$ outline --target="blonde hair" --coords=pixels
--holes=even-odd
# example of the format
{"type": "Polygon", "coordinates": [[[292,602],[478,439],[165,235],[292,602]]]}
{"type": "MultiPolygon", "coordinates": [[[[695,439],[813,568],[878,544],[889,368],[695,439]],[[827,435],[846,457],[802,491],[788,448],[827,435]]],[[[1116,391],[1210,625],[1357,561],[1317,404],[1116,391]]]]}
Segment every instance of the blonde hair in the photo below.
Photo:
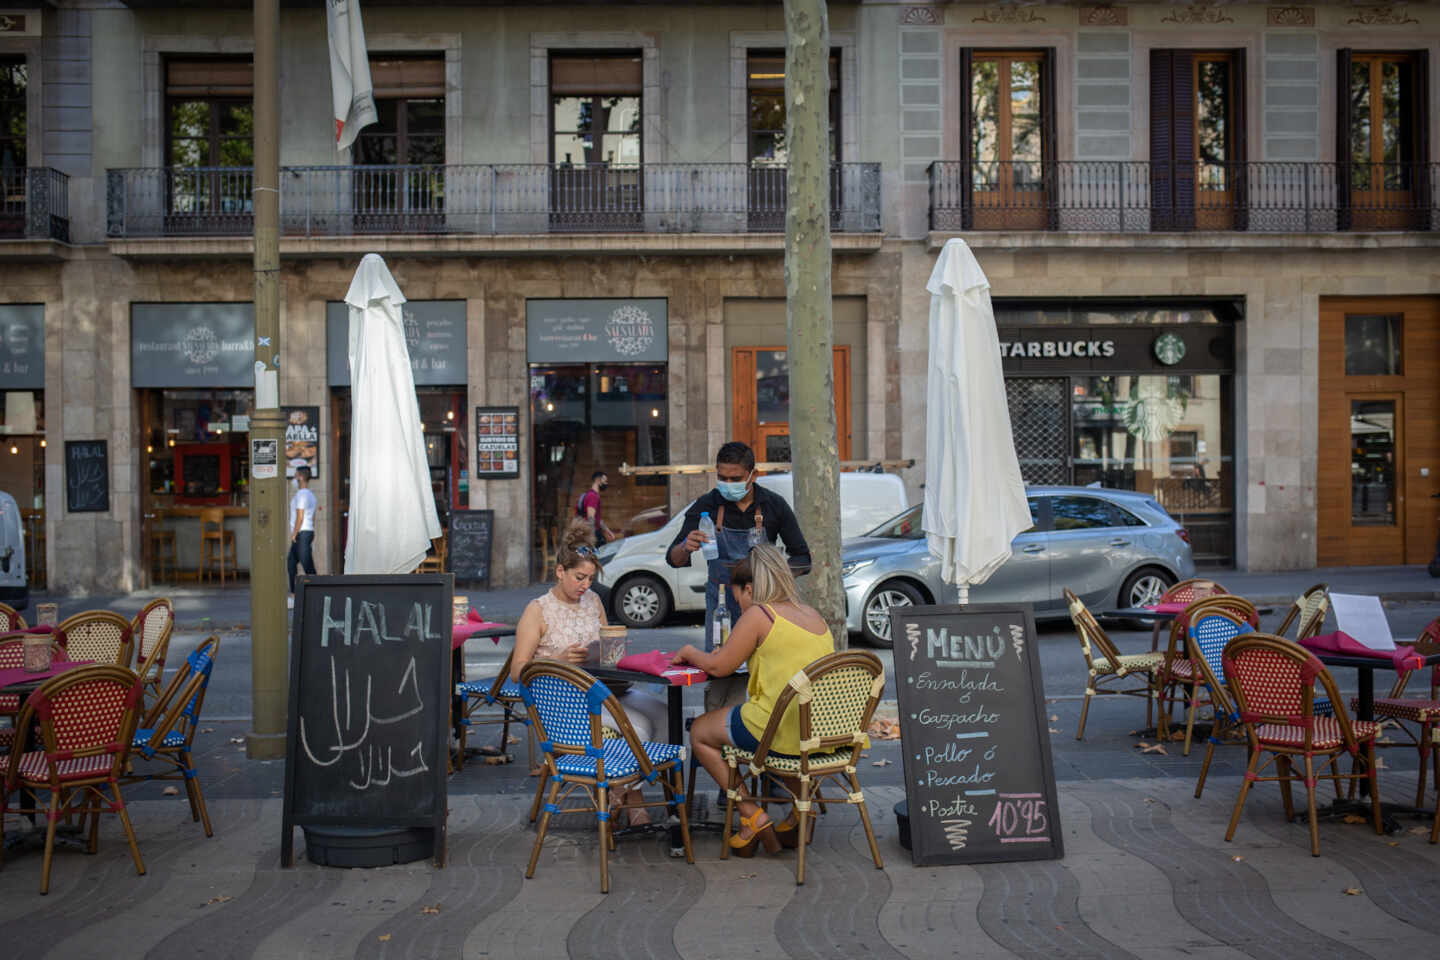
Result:
{"type": "Polygon", "coordinates": [[[576,517],[569,522],[562,534],[556,555],[556,562],[562,568],[567,570],[574,569],[582,563],[592,563],[597,579],[601,569],[601,564],[594,548],[594,526],[588,518],[576,517]]]}
{"type": "Polygon", "coordinates": [[[786,560],[777,548],[768,544],[761,544],[752,548],[749,553],[736,564],[731,574],[731,583],[737,587],[752,586],[753,601],[757,603],[800,603],[797,585],[786,560]]]}

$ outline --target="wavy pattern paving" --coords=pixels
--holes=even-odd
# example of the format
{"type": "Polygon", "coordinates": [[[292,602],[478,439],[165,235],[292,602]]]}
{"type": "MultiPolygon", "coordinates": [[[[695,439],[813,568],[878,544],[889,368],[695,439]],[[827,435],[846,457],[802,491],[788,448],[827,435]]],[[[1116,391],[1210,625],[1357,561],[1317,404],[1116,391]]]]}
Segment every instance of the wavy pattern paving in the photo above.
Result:
{"type": "Polygon", "coordinates": [[[1085,924],[1078,911],[1079,885],[1075,878],[1057,861],[1033,861],[1028,863],[988,864],[976,868],[985,889],[978,910],[981,926],[989,936],[1019,956],[1039,960],[1099,960],[1106,958],[1130,958],[1134,956],[1094,932],[1085,924]]]}
{"type": "Polygon", "coordinates": [[[1218,844],[1199,844],[1172,826],[1169,807],[1163,802],[1146,803],[1144,795],[1109,784],[1102,790],[1086,785],[1073,785],[1067,790],[1085,803],[1090,810],[1093,830],[1104,842],[1138,856],[1162,871],[1169,883],[1176,908],[1188,923],[1219,941],[1260,960],[1285,960],[1314,957],[1359,958],[1366,955],[1346,944],[1289,921],[1273,900],[1265,876],[1247,863],[1231,860],[1233,848],[1221,851],[1218,844]]]}
{"type": "MultiPolygon", "coordinates": [[[[669,838],[647,835],[619,840],[610,861],[611,893],[572,927],[568,940],[569,957],[606,960],[617,957],[679,960],[674,931],[676,919],[684,915],[699,899],[706,886],[702,873],[682,860],[669,858],[669,838]]],[[[598,855],[594,867],[594,881],[598,886],[598,855]]]]}

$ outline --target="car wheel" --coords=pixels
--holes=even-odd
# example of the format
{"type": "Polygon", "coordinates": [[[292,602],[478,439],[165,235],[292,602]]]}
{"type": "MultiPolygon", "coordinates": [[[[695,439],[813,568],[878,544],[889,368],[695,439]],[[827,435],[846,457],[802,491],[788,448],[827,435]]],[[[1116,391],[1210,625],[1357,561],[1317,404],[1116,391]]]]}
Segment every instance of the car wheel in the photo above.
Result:
{"type": "Polygon", "coordinates": [[[660,625],[670,613],[671,602],[667,588],[658,578],[648,574],[641,574],[622,581],[612,592],[613,613],[618,621],[631,628],[648,628],[660,625]]]}
{"type": "Polygon", "coordinates": [[[1122,607],[1137,608],[1157,603],[1168,588],[1177,581],[1165,571],[1155,568],[1142,568],[1131,575],[1125,582],[1120,591],[1119,602],[1122,607]]]}
{"type": "Polygon", "coordinates": [[[892,608],[923,604],[925,601],[919,590],[907,582],[896,580],[884,583],[873,592],[867,601],[862,616],[862,633],[867,642],[874,646],[887,649],[892,647],[890,612],[892,608]]]}

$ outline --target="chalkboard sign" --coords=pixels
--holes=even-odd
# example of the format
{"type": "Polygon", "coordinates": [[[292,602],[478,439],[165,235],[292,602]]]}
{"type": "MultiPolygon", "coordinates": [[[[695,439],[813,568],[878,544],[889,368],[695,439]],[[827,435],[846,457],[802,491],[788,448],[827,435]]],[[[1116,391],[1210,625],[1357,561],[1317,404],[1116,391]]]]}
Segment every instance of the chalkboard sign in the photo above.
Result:
{"type": "Polygon", "coordinates": [[[108,481],[108,449],[106,440],[87,441],[65,441],[65,471],[67,506],[68,512],[106,512],[110,509],[108,481]]]}
{"type": "Polygon", "coordinates": [[[915,606],[892,610],[891,621],[912,855],[915,865],[974,863],[1059,858],[1064,854],[1033,615],[1030,605],[973,605],[962,606],[915,606]]]}
{"type": "Polygon", "coordinates": [[[494,510],[452,511],[450,515],[447,564],[458,582],[482,582],[488,586],[490,578],[490,566],[492,547],[494,510]]]}
{"type": "Polygon", "coordinates": [[[451,699],[451,612],[454,578],[448,574],[301,577],[297,582],[292,634],[281,865],[293,863],[292,835],[295,826],[398,827],[433,827],[438,861],[443,866],[447,795],[446,783],[451,699]]]}

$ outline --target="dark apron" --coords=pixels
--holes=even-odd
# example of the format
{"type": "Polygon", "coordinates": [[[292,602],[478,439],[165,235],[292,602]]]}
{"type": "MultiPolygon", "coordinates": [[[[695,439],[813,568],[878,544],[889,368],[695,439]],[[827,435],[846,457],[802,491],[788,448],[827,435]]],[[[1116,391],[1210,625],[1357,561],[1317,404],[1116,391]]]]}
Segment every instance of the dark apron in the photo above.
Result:
{"type": "Polygon", "coordinates": [[[708,561],[708,575],[706,589],[705,649],[708,653],[714,646],[714,620],[722,596],[729,609],[731,628],[738,622],[741,611],[730,590],[731,574],[736,564],[747,555],[750,549],[750,536],[748,530],[728,530],[722,525],[725,507],[721,506],[717,512],[715,541],[718,549],[718,558],[708,561]]]}

